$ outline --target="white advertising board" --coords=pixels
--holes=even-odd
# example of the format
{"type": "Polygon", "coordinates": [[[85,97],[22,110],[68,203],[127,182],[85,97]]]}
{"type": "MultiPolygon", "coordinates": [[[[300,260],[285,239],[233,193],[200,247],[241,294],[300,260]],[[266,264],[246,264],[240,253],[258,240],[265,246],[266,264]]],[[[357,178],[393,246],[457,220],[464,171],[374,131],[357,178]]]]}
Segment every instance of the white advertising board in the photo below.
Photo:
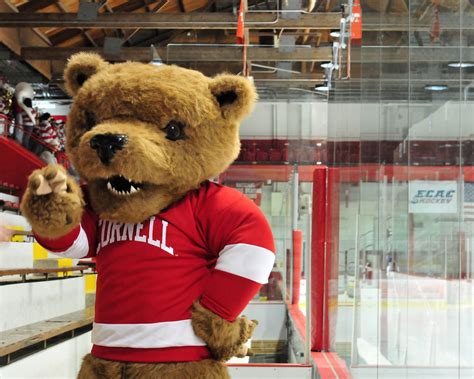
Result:
{"type": "Polygon", "coordinates": [[[457,213],[458,209],[458,185],[456,181],[432,181],[418,180],[409,182],[409,213],[457,213]]]}

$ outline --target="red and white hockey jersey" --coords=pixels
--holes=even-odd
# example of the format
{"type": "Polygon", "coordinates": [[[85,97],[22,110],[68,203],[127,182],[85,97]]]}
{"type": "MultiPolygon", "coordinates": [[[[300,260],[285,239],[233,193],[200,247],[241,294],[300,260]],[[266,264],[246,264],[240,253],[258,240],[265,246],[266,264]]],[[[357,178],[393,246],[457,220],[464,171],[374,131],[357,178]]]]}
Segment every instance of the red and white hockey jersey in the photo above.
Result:
{"type": "Polygon", "coordinates": [[[274,264],[275,250],[271,230],[263,214],[253,202],[236,190],[206,181],[198,190],[189,192],[183,199],[142,223],[134,224],[115,223],[101,220],[87,207],[80,226],[66,236],[54,240],[38,237],[38,242],[50,251],[65,257],[79,258],[95,256],[98,272],[95,320],[92,333],[93,355],[100,358],[120,361],[149,362],[193,361],[208,358],[210,354],[203,340],[196,336],[191,326],[191,308],[194,301],[199,298],[202,305],[229,321],[234,320],[267,280],[274,264]]]}

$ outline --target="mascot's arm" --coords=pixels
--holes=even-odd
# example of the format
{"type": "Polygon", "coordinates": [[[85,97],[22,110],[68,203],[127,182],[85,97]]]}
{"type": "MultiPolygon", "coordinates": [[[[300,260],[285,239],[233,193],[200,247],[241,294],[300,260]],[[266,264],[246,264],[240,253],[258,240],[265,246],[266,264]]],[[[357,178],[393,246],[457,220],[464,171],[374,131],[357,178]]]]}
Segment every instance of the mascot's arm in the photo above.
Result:
{"type": "Polygon", "coordinates": [[[49,165],[41,169],[36,170],[30,175],[27,188],[21,202],[21,211],[31,225],[37,241],[48,250],[63,257],[74,258],[80,258],[92,256],[95,251],[95,230],[97,222],[96,216],[89,211],[84,211],[84,202],[81,189],[74,179],[66,173],[65,169],[59,165],[49,165]]]}
{"type": "Polygon", "coordinates": [[[257,293],[263,284],[267,283],[275,259],[273,238],[270,227],[261,211],[249,199],[245,198],[218,214],[211,212],[213,220],[207,224],[210,247],[219,254],[215,268],[200,300],[194,304],[192,318],[193,327],[196,334],[206,342],[214,358],[220,360],[227,360],[234,356],[245,356],[246,350],[242,345],[250,338],[257,322],[238,316],[257,293]]]}

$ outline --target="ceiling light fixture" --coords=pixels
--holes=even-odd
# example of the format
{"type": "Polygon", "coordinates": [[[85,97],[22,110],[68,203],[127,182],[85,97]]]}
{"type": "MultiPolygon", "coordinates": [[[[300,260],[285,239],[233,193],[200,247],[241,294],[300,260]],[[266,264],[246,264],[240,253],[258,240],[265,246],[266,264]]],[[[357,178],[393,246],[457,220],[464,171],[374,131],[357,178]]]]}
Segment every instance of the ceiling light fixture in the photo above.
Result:
{"type": "Polygon", "coordinates": [[[474,63],[472,62],[452,62],[448,64],[449,67],[454,68],[470,68],[474,67],[474,63]]]}
{"type": "Polygon", "coordinates": [[[164,64],[158,52],[153,44],[150,45],[150,46],[152,58],[150,62],[149,63],[153,65],[159,66],[164,65],[164,64]]]}
{"type": "Polygon", "coordinates": [[[434,92],[444,91],[448,89],[449,88],[447,85],[435,84],[429,84],[431,85],[427,85],[423,88],[427,91],[436,91],[434,92]]]}

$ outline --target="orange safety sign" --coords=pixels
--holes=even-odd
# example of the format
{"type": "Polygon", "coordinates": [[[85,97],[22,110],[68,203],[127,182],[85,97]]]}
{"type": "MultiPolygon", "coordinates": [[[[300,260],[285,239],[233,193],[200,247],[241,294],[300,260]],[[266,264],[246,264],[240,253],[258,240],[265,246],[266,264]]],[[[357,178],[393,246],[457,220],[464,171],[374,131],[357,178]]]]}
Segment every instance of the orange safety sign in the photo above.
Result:
{"type": "Polygon", "coordinates": [[[362,38],[362,12],[360,2],[360,0],[354,0],[354,3],[352,9],[352,13],[353,19],[352,17],[351,32],[351,39],[354,40],[361,40],[362,38]]]}
{"type": "Polygon", "coordinates": [[[239,12],[238,14],[237,29],[236,35],[237,39],[237,44],[243,44],[247,41],[245,41],[244,27],[244,7],[243,0],[241,0],[239,12]]]}

